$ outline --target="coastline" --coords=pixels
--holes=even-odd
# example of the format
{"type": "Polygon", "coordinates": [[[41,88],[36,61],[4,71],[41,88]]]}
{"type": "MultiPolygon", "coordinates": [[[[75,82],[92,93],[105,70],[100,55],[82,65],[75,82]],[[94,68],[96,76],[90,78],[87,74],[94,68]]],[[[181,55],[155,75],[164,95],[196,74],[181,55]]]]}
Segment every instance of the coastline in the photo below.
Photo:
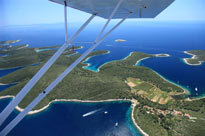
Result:
{"type": "MultiPolygon", "coordinates": [[[[13,44],[19,42],[21,40],[7,40],[8,43],[0,43],[0,45],[4,45],[13,44]]],[[[5,42],[4,40],[3,42],[5,42]]]]}
{"type": "MultiPolygon", "coordinates": [[[[94,101],[90,100],[86,100],[72,99],[55,99],[50,102],[49,103],[49,104],[40,109],[31,111],[27,114],[30,115],[35,114],[43,111],[49,107],[53,102],[73,102],[88,103],[97,103],[106,102],[121,101],[131,101],[127,99],[113,99],[101,100],[97,101],[93,100],[94,101]]],[[[16,107],[17,110],[21,112],[25,109],[19,108],[21,107],[16,107]]]]}
{"type": "MultiPolygon", "coordinates": [[[[156,57],[169,57],[171,55],[167,54],[150,54],[156,57]],[[163,55],[165,56],[162,56],[163,55]]],[[[151,58],[152,57],[146,57],[144,58],[143,58],[137,61],[135,65],[138,66],[140,62],[146,59],[151,58]]]]}
{"type": "MultiPolygon", "coordinates": [[[[91,66],[90,65],[90,63],[84,63],[84,62],[83,60],[83,64],[87,64],[87,66],[83,66],[82,68],[95,72],[99,72],[101,67],[105,65],[114,61],[119,61],[124,60],[131,56],[134,52],[130,52],[129,55],[123,58],[122,59],[109,61],[103,64],[99,67],[98,68],[96,71],[86,68],[87,67],[91,66]]],[[[110,53],[110,51],[107,53],[106,54],[110,53]]],[[[87,60],[88,59],[84,60],[87,61],[87,60]]],[[[93,57],[92,55],[91,57],[93,57]]],[[[88,56],[88,58],[89,58],[89,57],[88,56]]]]}
{"type": "MultiPolygon", "coordinates": [[[[95,56],[97,56],[99,55],[95,55],[93,56],[87,57],[82,63],[87,65],[85,66],[84,66],[81,68],[92,71],[93,72],[99,72],[100,70],[99,71],[100,66],[97,70],[97,71],[92,70],[85,67],[89,67],[90,65],[90,63],[86,63],[86,61],[87,61],[91,58],[95,56]]],[[[99,54],[102,55],[109,54],[110,52],[108,49],[107,52],[102,54],[99,54]]],[[[104,64],[103,63],[103,65],[104,65],[104,64]]]]}
{"type": "Polygon", "coordinates": [[[109,61],[100,66],[97,70],[97,72],[99,72],[101,67],[105,65],[114,61],[120,61],[125,60],[133,54],[135,52],[130,52],[129,55],[123,58],[122,59],[109,61]]]}
{"type": "MultiPolygon", "coordinates": [[[[181,94],[190,94],[189,90],[180,85],[169,80],[164,77],[154,70],[152,69],[150,69],[154,72],[160,77],[164,80],[174,85],[179,87],[185,91],[183,92],[179,93],[181,94]]],[[[167,54],[153,54],[154,56],[159,57],[168,57],[171,55],[167,54]],[[167,55],[165,56],[159,56],[161,55],[167,55]]],[[[137,61],[137,63],[135,64],[137,67],[140,62],[141,61],[149,58],[151,57],[146,57],[144,58],[143,58],[137,61]]]]}
{"type": "Polygon", "coordinates": [[[9,84],[0,83],[0,87],[2,85],[7,85],[9,84]]]}
{"type": "Polygon", "coordinates": [[[30,44],[26,44],[26,45],[17,49],[17,50],[22,49],[30,46],[28,45],[30,44]]]}
{"type": "MultiPolygon", "coordinates": [[[[34,49],[37,53],[44,51],[53,50],[58,50],[60,48],[58,47],[50,47],[41,49],[38,48],[34,49]]],[[[73,49],[76,50],[84,48],[82,47],[84,46],[78,46],[80,47],[73,49]]],[[[68,50],[71,51],[72,49],[68,50]]]]}
{"type": "MultiPolygon", "coordinates": [[[[45,110],[54,102],[73,102],[88,103],[97,103],[108,102],[112,102],[116,101],[116,102],[118,101],[129,102],[133,103],[131,105],[132,112],[131,113],[131,118],[134,125],[144,136],[150,136],[140,128],[136,122],[134,118],[134,110],[137,103],[136,100],[130,99],[115,99],[99,100],[98,101],[92,100],[94,101],[90,100],[86,100],[72,99],[55,99],[50,102],[49,103],[49,104],[38,110],[34,110],[29,112],[27,115],[31,115],[39,113],[45,110]]],[[[6,95],[8,96],[0,96],[0,99],[10,98],[14,98],[14,96],[10,95],[6,95]]],[[[21,112],[25,109],[23,109],[18,106],[17,106],[14,108],[20,112],[21,112]]]]}
{"type": "MultiPolygon", "coordinates": [[[[56,99],[52,100],[52,101],[48,103],[49,104],[40,109],[31,111],[26,115],[30,115],[38,113],[43,111],[49,107],[53,102],[60,102],[58,101],[65,102],[73,102],[88,103],[97,103],[106,102],[121,101],[125,101],[134,102],[130,99],[115,99],[99,100],[87,100],[71,99],[56,99]]],[[[5,96],[0,96],[0,99],[10,98],[14,98],[15,97],[11,95],[7,95],[5,96]]],[[[16,109],[20,112],[21,112],[25,109],[18,107],[20,106],[16,106],[16,109]]]]}
{"type": "MultiPolygon", "coordinates": [[[[82,49],[84,47],[82,46],[78,46],[80,47],[73,49],[75,50],[82,49]]],[[[72,49],[68,50],[71,51],[72,51],[72,49]]]]}
{"type": "MultiPolygon", "coordinates": [[[[89,60],[89,59],[93,57],[98,56],[99,55],[94,55],[94,56],[87,57],[82,63],[84,64],[88,64],[89,63],[84,63],[84,62],[89,60]]],[[[110,52],[108,49],[107,52],[102,54],[99,54],[102,55],[109,54],[110,52]]]]}
{"type": "Polygon", "coordinates": [[[188,65],[196,66],[203,65],[201,64],[205,61],[198,61],[200,62],[196,64],[192,64],[187,61],[190,59],[196,59],[197,55],[189,53],[188,51],[184,51],[184,53],[192,56],[191,58],[183,58],[183,61],[188,65]]]}
{"type": "Polygon", "coordinates": [[[78,48],[75,49],[82,49],[84,47],[82,46],[81,46],[78,48]]]}
{"type": "MultiPolygon", "coordinates": [[[[122,59],[109,61],[103,64],[99,67],[98,68],[96,71],[86,68],[87,67],[88,67],[92,64],[88,63],[84,63],[84,62],[88,60],[92,57],[94,56],[89,57],[84,61],[83,62],[83,64],[87,64],[87,66],[83,66],[82,68],[93,71],[94,72],[99,72],[101,67],[105,65],[106,64],[110,63],[114,61],[118,61],[125,60],[133,54],[135,52],[130,52],[129,55],[123,58],[122,59]]],[[[153,56],[158,57],[168,57],[171,55],[167,54],[153,54],[153,56]],[[165,56],[162,56],[163,55],[165,56]]],[[[151,57],[146,57],[144,58],[143,58],[137,61],[135,65],[137,65],[141,62],[140,61],[150,58],[151,57]]],[[[109,52],[110,54],[110,51],[109,52]]]]}
{"type": "Polygon", "coordinates": [[[0,96],[0,99],[10,98],[14,98],[15,97],[11,95],[7,95],[5,96],[0,96]]]}
{"type": "Polygon", "coordinates": [[[75,51],[77,52],[72,53],[74,54],[67,55],[65,55],[69,57],[77,54],[80,52],[75,51]]]}
{"type": "Polygon", "coordinates": [[[129,55],[121,59],[117,60],[109,61],[100,66],[97,70],[97,72],[99,72],[101,67],[105,65],[114,61],[120,61],[125,60],[133,54],[135,52],[130,52],[129,55]]]}
{"type": "MultiPolygon", "coordinates": [[[[0,67],[0,70],[8,70],[12,69],[26,67],[24,66],[17,66],[19,67],[16,67],[4,68],[1,69],[0,67]]],[[[33,65],[32,63],[31,65],[33,65]]]]}
{"type": "Polygon", "coordinates": [[[154,72],[164,80],[180,88],[184,90],[184,92],[179,92],[179,94],[190,94],[190,91],[186,88],[182,86],[167,79],[155,71],[151,69],[153,72],[154,72]]]}
{"type": "Polygon", "coordinates": [[[133,66],[139,66],[139,63],[144,60],[149,58],[151,57],[147,57],[143,58],[137,61],[135,65],[133,66]]]}
{"type": "Polygon", "coordinates": [[[154,56],[159,57],[170,57],[170,55],[168,54],[153,54],[154,56]]]}
{"type": "Polygon", "coordinates": [[[137,104],[136,103],[134,100],[130,100],[132,101],[132,110],[131,115],[132,121],[137,129],[145,136],[149,136],[146,132],[142,130],[136,122],[134,118],[134,110],[137,104]]]}
{"type": "Polygon", "coordinates": [[[1,69],[0,67],[0,70],[7,70],[19,68],[23,68],[29,66],[34,66],[40,64],[42,62],[37,62],[39,63],[30,64],[23,66],[14,67],[6,68],[1,69]]]}

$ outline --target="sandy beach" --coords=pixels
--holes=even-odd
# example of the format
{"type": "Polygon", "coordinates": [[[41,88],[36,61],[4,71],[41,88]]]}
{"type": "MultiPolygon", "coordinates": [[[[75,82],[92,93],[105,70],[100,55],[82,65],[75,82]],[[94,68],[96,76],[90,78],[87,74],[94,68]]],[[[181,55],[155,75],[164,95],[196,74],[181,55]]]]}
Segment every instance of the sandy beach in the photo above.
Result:
{"type": "Polygon", "coordinates": [[[7,85],[9,84],[0,83],[0,85],[7,85]]]}
{"type": "Polygon", "coordinates": [[[25,46],[18,48],[18,50],[24,48],[28,47],[29,45],[30,44],[26,44],[25,46]]]}
{"type": "Polygon", "coordinates": [[[0,99],[10,98],[14,98],[14,96],[10,95],[6,95],[8,96],[0,96],[0,99]]]}
{"type": "Polygon", "coordinates": [[[192,64],[187,61],[191,58],[183,58],[183,61],[188,65],[190,65],[197,66],[202,64],[202,61],[198,61],[200,62],[196,64],[192,64]]]}
{"type": "MultiPolygon", "coordinates": [[[[82,49],[84,47],[82,46],[79,47],[74,49],[74,50],[78,49],[82,49]]],[[[72,51],[72,49],[69,50],[72,51]]]]}
{"type": "Polygon", "coordinates": [[[147,57],[143,58],[137,61],[135,65],[137,65],[143,60],[150,58],[151,57],[147,57]]]}
{"type": "MultiPolygon", "coordinates": [[[[40,109],[31,111],[27,114],[30,115],[38,113],[46,109],[54,102],[60,102],[58,101],[67,102],[74,102],[89,103],[95,103],[106,102],[121,101],[129,101],[133,102],[129,99],[115,99],[99,100],[98,101],[92,100],[87,100],[71,99],[55,99],[50,102],[49,103],[49,104],[40,109]]],[[[7,95],[5,96],[0,96],[0,99],[10,98],[14,98],[15,97],[11,95],[7,95]]],[[[18,105],[16,108],[16,109],[21,112],[25,109],[19,107],[18,105]]]]}
{"type": "Polygon", "coordinates": [[[132,100],[131,99],[132,103],[132,108],[131,117],[134,124],[139,131],[145,136],[150,136],[140,128],[136,122],[134,118],[134,111],[136,104],[136,102],[132,100]]]}
{"type": "MultiPolygon", "coordinates": [[[[101,100],[97,101],[85,100],[71,99],[55,99],[50,102],[49,103],[49,104],[38,110],[34,110],[29,112],[28,115],[30,115],[38,113],[43,111],[49,107],[53,102],[61,102],[59,101],[64,102],[73,102],[88,103],[96,103],[105,102],[120,101],[129,101],[131,100],[119,99],[115,99],[101,100]]],[[[19,107],[16,107],[17,110],[21,112],[23,111],[23,109],[19,107]]]]}

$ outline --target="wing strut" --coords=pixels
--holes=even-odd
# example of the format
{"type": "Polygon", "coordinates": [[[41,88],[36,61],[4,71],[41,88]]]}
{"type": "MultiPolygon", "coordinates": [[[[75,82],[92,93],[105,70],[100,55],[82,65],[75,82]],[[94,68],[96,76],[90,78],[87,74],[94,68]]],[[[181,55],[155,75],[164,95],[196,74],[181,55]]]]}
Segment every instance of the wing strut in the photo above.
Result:
{"type": "Polygon", "coordinates": [[[65,29],[65,42],[68,43],[68,38],[67,25],[67,3],[68,2],[64,1],[64,15],[65,29]]]}
{"type": "MultiPolygon", "coordinates": [[[[33,87],[40,79],[52,65],[64,51],[68,46],[80,33],[91,21],[96,15],[97,14],[93,14],[79,29],[70,39],[71,40],[67,41],[67,19],[66,19],[65,20],[65,39],[66,41],[57,51],[46,63],[35,75],[23,88],[16,96],[8,105],[1,113],[0,116],[0,127],[3,123],[11,113],[14,109],[22,100],[28,93],[33,87]]],[[[65,18],[66,18],[66,8],[65,6],[65,18]]]]}
{"type": "Polygon", "coordinates": [[[93,51],[99,44],[121,24],[133,13],[131,12],[129,12],[127,16],[124,18],[111,29],[106,33],[105,33],[103,37],[102,35],[110,21],[115,14],[116,12],[123,0],[120,0],[110,16],[106,23],[97,37],[93,45],[86,51],[73,63],[58,77],[41,93],[20,113],[0,132],[0,136],[6,136],[21,120],[26,116],[28,112],[32,110],[45,96],[52,91],[52,89],[58,85],[63,79],[65,77],[83,60],[85,59],[87,55],[93,51]]]}

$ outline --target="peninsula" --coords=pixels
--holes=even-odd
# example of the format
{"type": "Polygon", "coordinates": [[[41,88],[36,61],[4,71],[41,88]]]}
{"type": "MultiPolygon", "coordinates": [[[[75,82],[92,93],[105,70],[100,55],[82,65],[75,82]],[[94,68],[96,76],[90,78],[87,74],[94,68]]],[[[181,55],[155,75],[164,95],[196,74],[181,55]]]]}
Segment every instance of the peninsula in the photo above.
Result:
{"type": "Polygon", "coordinates": [[[184,51],[184,53],[185,53],[192,56],[191,58],[184,58],[184,62],[189,65],[201,65],[204,61],[205,63],[205,50],[192,50],[190,51],[184,51]]]}
{"type": "MultiPolygon", "coordinates": [[[[91,102],[116,101],[131,101],[133,106],[131,115],[134,123],[144,135],[157,136],[161,135],[165,136],[172,135],[183,135],[202,136],[205,131],[205,120],[204,122],[205,116],[204,114],[205,110],[205,99],[189,100],[186,99],[186,90],[168,81],[147,67],[135,65],[137,61],[147,58],[167,56],[168,55],[154,55],[137,52],[133,52],[129,56],[122,60],[114,61],[103,65],[98,72],[94,72],[81,67],[88,65],[82,63],[75,68],[69,75],[64,78],[60,84],[55,87],[53,91],[49,94],[34,108],[32,113],[40,112],[49,106],[50,103],[56,101],[68,101],[91,102]]],[[[23,87],[55,52],[55,50],[46,50],[37,52],[35,48],[22,48],[18,50],[14,47],[5,52],[10,55],[2,59],[6,60],[1,62],[0,68],[8,68],[22,66],[26,66],[18,70],[5,76],[0,78],[0,83],[5,84],[17,83],[17,84],[1,92],[0,93],[0,98],[14,97],[23,87]],[[39,65],[30,65],[28,64],[40,63],[39,65]]],[[[67,56],[72,52],[68,48],[34,87],[17,107],[20,111],[24,108],[56,78],[61,73],[81,55],[79,54],[75,54],[71,56],[67,56]]],[[[97,55],[108,53],[108,51],[103,50],[101,51],[96,51],[91,53],[87,58],[97,55]]],[[[45,47],[42,49],[48,49],[53,47],[45,47]]]]}

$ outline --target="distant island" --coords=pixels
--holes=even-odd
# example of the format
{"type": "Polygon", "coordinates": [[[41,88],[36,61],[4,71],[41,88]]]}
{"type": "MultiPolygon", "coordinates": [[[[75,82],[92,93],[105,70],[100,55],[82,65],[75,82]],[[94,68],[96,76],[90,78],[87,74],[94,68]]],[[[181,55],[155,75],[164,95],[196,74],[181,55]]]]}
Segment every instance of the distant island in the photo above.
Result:
{"type": "Polygon", "coordinates": [[[0,41],[0,45],[6,45],[16,43],[20,41],[21,40],[8,40],[6,41],[0,41]]]}
{"type": "Polygon", "coordinates": [[[155,54],[156,57],[169,57],[171,55],[167,54],[155,54]]]}
{"type": "MultiPolygon", "coordinates": [[[[202,136],[205,131],[205,113],[205,99],[187,99],[187,90],[165,79],[161,76],[147,67],[134,65],[139,61],[145,58],[149,58],[167,56],[166,54],[156,55],[147,54],[140,52],[132,52],[129,56],[122,60],[114,61],[107,63],[100,67],[100,72],[95,72],[82,68],[85,64],[81,63],[67,76],[63,79],[61,83],[55,87],[53,91],[44,98],[29,114],[33,114],[45,110],[53,101],[67,101],[90,102],[121,101],[132,101],[132,119],[135,125],[144,135],[157,136],[166,136],[171,135],[176,136],[181,135],[202,136]]],[[[17,83],[17,84],[1,92],[0,93],[0,98],[14,97],[35,74],[55,52],[53,48],[57,49],[60,46],[55,46],[39,48],[37,49],[28,47],[19,49],[19,46],[14,46],[5,51],[0,52],[9,56],[5,57],[1,57],[0,66],[1,69],[23,66],[23,68],[0,78],[0,84],[6,84],[17,83]],[[30,65],[38,63],[40,65],[30,65]],[[45,49],[38,52],[39,49],[45,49]]],[[[23,100],[17,108],[20,112],[61,73],[81,55],[79,54],[69,55],[73,53],[70,47],[60,57],[25,98],[23,100]]],[[[109,53],[110,51],[102,50],[98,51],[92,52],[88,57],[109,53]]]]}
{"type": "Polygon", "coordinates": [[[204,61],[205,63],[205,50],[193,50],[189,51],[185,51],[183,52],[189,55],[193,55],[192,56],[191,58],[184,58],[184,62],[189,65],[201,65],[204,61]]]}
{"type": "Polygon", "coordinates": [[[120,39],[116,39],[115,42],[125,42],[127,40],[120,39]]]}

